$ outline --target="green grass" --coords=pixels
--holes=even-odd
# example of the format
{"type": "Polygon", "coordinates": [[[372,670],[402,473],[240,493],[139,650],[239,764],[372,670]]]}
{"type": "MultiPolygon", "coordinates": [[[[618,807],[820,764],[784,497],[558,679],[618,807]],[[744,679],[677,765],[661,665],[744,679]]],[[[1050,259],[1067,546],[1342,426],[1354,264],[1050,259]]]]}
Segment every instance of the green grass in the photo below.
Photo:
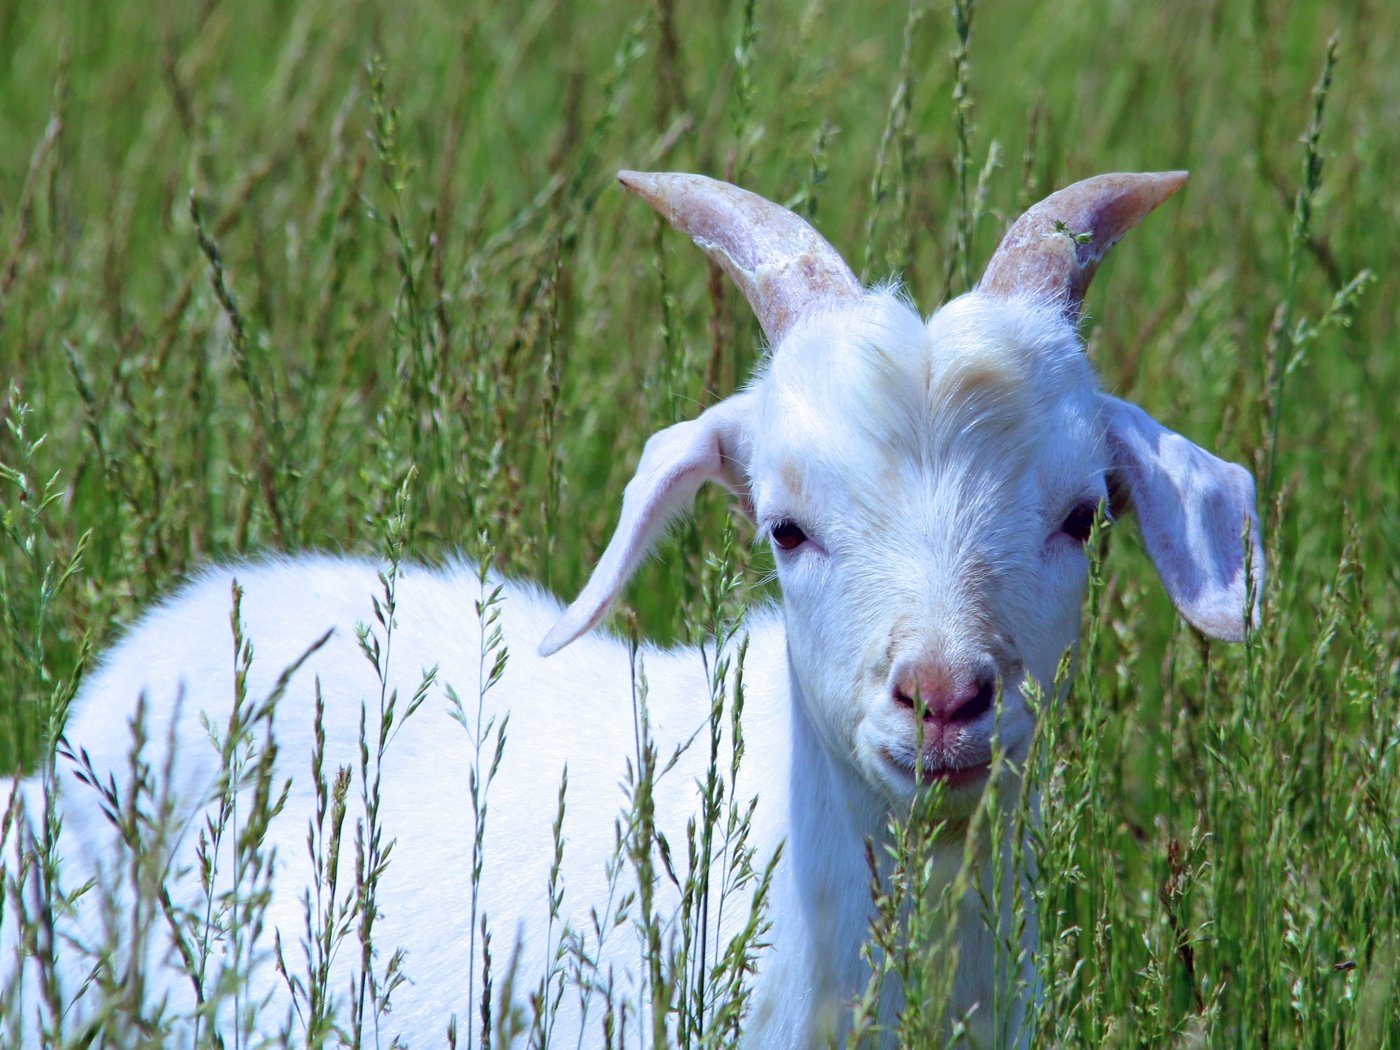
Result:
{"type": "MultiPolygon", "coordinates": [[[[1085,338],[1106,387],[1224,456],[1252,466],[1265,492],[1270,570],[1263,625],[1244,648],[1209,645],[1176,620],[1130,528],[1115,531],[1070,700],[1042,726],[1041,1035],[1062,1045],[1400,1046],[1400,336],[1398,8],[1388,4],[986,0],[946,5],[444,3],[440,2],[0,4],[0,769],[38,762],[85,662],[148,602],[203,562],[270,548],[378,551],[393,519],[404,557],[429,560],[461,550],[571,594],[613,527],[618,497],[647,435],[732,391],[758,357],[758,325],[691,247],[612,183],[617,167],[694,170],[732,178],[809,216],[869,281],[900,274],[924,312],[966,287],[1017,210],[1060,184],[1101,171],[1191,169],[1189,187],[1117,250],[1088,298],[1085,338]]],[[[711,628],[717,575],[734,572],[755,597],[770,567],[763,552],[726,535],[724,498],[713,493],[629,593],[642,633],[662,639],[698,638],[711,628]]]]}

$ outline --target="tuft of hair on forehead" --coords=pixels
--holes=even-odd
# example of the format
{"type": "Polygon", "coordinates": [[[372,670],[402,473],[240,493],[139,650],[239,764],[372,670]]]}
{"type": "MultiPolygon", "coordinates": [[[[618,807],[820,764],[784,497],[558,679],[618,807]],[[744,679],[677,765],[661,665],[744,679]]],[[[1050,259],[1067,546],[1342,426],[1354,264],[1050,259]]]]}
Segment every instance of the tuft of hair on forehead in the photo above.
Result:
{"type": "Polygon", "coordinates": [[[929,319],[925,409],[932,418],[959,419],[967,426],[985,425],[1025,429],[1037,420],[1052,421],[1056,404],[1094,392],[1096,383],[1076,331],[1056,306],[1029,300],[1005,300],[972,293],[949,302],[929,319]]]}
{"type": "Polygon", "coordinates": [[[781,419],[784,444],[834,454],[871,446],[923,462],[947,460],[961,445],[985,446],[988,454],[1023,459],[1028,448],[1050,438],[1064,414],[1058,406],[1090,396],[1097,387],[1075,330],[1053,306],[1032,301],[996,299],[973,292],[947,303],[925,322],[896,287],[872,289],[859,301],[805,317],[778,347],[762,379],[770,415],[781,419]]]}

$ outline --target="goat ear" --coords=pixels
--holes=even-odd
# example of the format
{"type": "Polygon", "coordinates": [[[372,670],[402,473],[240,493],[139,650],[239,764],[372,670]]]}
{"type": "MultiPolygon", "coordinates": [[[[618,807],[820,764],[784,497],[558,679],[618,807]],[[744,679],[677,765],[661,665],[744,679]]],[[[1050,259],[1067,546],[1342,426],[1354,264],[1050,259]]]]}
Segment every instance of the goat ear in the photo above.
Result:
{"type": "Polygon", "coordinates": [[[620,520],[610,542],[585,587],[541,642],[539,654],[547,657],[597,625],[671,519],[689,507],[700,486],[707,481],[719,481],[736,494],[747,517],[754,516],[745,475],[750,452],[749,425],[755,395],[744,391],[714,406],[695,419],[659,431],[648,440],[635,475],[625,489],[620,520]]]}
{"type": "Polygon", "coordinates": [[[1136,512],[1143,541],[1176,608],[1191,624],[1209,636],[1226,641],[1243,640],[1248,594],[1246,563],[1254,578],[1254,607],[1248,612],[1251,622],[1258,623],[1258,598],[1264,580],[1264,565],[1253,478],[1244,468],[1224,461],[1164,427],[1138,407],[1105,395],[1101,400],[1114,472],[1113,483],[1118,492],[1126,490],[1136,512]]]}

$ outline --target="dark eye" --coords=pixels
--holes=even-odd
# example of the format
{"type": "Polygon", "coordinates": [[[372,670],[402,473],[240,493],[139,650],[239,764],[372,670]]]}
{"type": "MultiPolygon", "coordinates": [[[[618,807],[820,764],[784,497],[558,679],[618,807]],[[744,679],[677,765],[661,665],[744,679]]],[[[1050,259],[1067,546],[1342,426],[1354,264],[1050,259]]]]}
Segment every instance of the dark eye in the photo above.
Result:
{"type": "Polygon", "coordinates": [[[1061,528],[1064,533],[1082,544],[1088,541],[1097,515],[1097,504],[1092,502],[1082,502],[1071,511],[1064,521],[1061,528]]]}
{"type": "Polygon", "coordinates": [[[803,544],[808,538],[804,531],[792,519],[781,519],[774,523],[770,530],[771,537],[776,546],[785,551],[791,551],[803,544]]]}

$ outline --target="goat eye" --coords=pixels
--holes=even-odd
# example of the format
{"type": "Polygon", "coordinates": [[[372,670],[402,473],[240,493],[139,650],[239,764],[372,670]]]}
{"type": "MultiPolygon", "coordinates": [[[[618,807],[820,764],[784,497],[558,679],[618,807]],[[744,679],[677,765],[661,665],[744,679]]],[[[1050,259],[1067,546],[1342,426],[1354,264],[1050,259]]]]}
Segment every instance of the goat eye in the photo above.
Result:
{"type": "Polygon", "coordinates": [[[804,531],[792,519],[781,519],[773,524],[770,533],[774,543],[782,550],[791,551],[803,544],[808,538],[804,531]]]}
{"type": "Polygon", "coordinates": [[[1088,541],[1097,515],[1097,503],[1084,502],[1079,504],[1069,513],[1061,527],[1063,532],[1081,544],[1088,541]]]}

